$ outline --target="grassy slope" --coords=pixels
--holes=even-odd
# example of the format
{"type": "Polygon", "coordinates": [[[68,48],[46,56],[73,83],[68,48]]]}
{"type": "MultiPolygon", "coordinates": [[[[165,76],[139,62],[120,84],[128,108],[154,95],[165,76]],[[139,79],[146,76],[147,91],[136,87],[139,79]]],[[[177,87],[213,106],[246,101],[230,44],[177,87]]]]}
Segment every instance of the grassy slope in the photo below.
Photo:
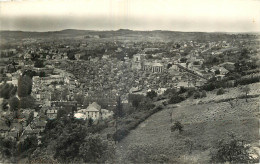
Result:
{"type": "MultiPolygon", "coordinates": [[[[204,104],[195,105],[197,101],[191,99],[180,104],[180,108],[172,108],[169,106],[164,110],[157,113],[148,118],[146,121],[139,125],[137,129],[133,130],[126,138],[117,145],[117,158],[126,162],[125,158],[126,158],[130,148],[134,145],[138,145],[146,149],[147,153],[152,156],[160,154],[165,154],[170,160],[170,162],[179,163],[189,163],[193,162],[208,163],[210,150],[211,150],[219,139],[228,139],[228,133],[232,132],[254,146],[258,144],[259,136],[258,130],[259,124],[258,120],[259,112],[259,97],[251,99],[250,98],[247,104],[245,99],[232,100],[233,106],[232,108],[229,102],[214,103],[214,102],[206,103],[214,97],[218,100],[224,98],[223,96],[215,96],[214,91],[208,94],[208,98],[203,99],[204,104]],[[172,119],[181,121],[184,125],[185,131],[181,135],[176,132],[172,133],[170,132],[171,120],[171,112],[173,112],[172,119]],[[185,140],[190,139],[194,141],[193,153],[189,155],[188,150],[188,146],[185,146],[185,140]]],[[[238,89],[234,88],[235,89],[230,89],[226,96],[231,97],[242,94],[238,89]]],[[[249,94],[257,94],[257,89],[260,83],[250,85],[252,90],[249,94]]]]}

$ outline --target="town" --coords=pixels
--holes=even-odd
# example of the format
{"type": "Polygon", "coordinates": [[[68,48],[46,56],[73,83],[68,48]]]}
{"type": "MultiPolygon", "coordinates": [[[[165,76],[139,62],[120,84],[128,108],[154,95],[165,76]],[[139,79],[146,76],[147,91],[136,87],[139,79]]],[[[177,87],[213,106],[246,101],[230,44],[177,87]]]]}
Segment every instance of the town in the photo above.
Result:
{"type": "MultiPolygon", "coordinates": [[[[60,130],[63,136],[63,131],[72,131],[65,128],[59,129],[54,121],[64,122],[75,121],[83,127],[91,130],[86,131],[100,134],[101,138],[110,141],[119,141],[126,135],[120,134],[119,130],[126,126],[126,122],[132,123],[130,118],[134,115],[139,119],[144,119],[168,105],[178,103],[191,97],[195,99],[206,97],[207,92],[216,89],[230,88],[242,85],[241,79],[247,78],[256,79],[253,83],[259,82],[259,60],[260,48],[257,34],[243,34],[213,33],[205,34],[206,39],[202,39],[203,34],[198,35],[178,32],[167,32],[171,34],[187,36],[183,38],[169,39],[162,41],[156,38],[157,30],[147,33],[121,29],[113,32],[82,32],[78,35],[77,30],[65,30],[52,35],[62,35],[75,32],[75,36],[62,38],[50,37],[45,38],[47,34],[42,37],[34,33],[20,38],[11,32],[5,31],[1,32],[1,38],[5,40],[1,45],[0,57],[1,85],[0,84],[1,120],[0,129],[1,137],[8,139],[18,145],[27,143],[28,150],[34,152],[49,149],[51,144],[52,135],[51,131],[60,130]],[[132,39],[130,35],[148,36],[154,39],[145,41],[136,39],[132,39]]],[[[64,159],[73,161],[68,155],[70,151],[62,153],[56,150],[53,161],[64,159]]],[[[8,157],[13,163],[16,159],[17,154],[8,149],[2,156],[8,157]]],[[[19,161],[25,158],[33,158],[33,156],[28,157],[20,151],[19,161]]],[[[105,162],[87,159],[82,162],[105,162]]],[[[63,149],[62,145],[56,149],[63,149]]],[[[169,34],[162,33],[165,37],[169,34]]]]}

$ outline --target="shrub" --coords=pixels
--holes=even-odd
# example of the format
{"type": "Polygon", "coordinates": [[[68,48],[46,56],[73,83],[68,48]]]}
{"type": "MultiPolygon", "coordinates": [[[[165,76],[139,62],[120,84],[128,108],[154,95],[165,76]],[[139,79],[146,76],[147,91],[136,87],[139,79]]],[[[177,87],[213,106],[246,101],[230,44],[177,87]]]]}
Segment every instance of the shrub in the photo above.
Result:
{"type": "Polygon", "coordinates": [[[120,129],[118,130],[114,133],[113,137],[115,141],[120,141],[126,136],[129,134],[129,130],[125,129],[120,129]]]}
{"type": "Polygon", "coordinates": [[[187,92],[187,97],[189,97],[193,95],[195,91],[195,88],[189,88],[187,92]]]}
{"type": "Polygon", "coordinates": [[[42,60],[36,60],[34,64],[34,67],[39,68],[43,68],[44,66],[44,64],[42,60]]]}
{"type": "Polygon", "coordinates": [[[18,98],[14,96],[15,97],[11,97],[8,102],[10,107],[10,110],[13,111],[17,111],[20,107],[20,102],[18,98]]]}
{"type": "Polygon", "coordinates": [[[207,97],[206,91],[204,89],[201,94],[202,99],[203,97],[207,97]]]}
{"type": "Polygon", "coordinates": [[[157,97],[157,93],[153,90],[149,92],[148,91],[146,96],[150,98],[150,99],[154,99],[152,98],[157,97]]]}
{"type": "Polygon", "coordinates": [[[11,85],[13,84],[4,83],[6,84],[1,85],[0,88],[0,97],[6,99],[8,99],[16,94],[17,88],[18,87],[11,85]]]}
{"type": "Polygon", "coordinates": [[[220,88],[219,90],[218,88],[217,95],[221,95],[225,93],[224,89],[222,88],[220,88]]]}
{"type": "Polygon", "coordinates": [[[186,88],[182,87],[179,88],[181,89],[177,92],[180,94],[184,93],[188,90],[186,88]]]}
{"type": "Polygon", "coordinates": [[[231,135],[231,139],[227,141],[222,140],[217,143],[216,152],[211,152],[211,160],[212,162],[221,163],[229,162],[230,163],[251,163],[252,161],[252,159],[249,153],[250,146],[246,145],[243,141],[238,139],[233,135],[231,135]]]}
{"type": "Polygon", "coordinates": [[[107,153],[112,150],[109,147],[108,142],[103,140],[102,139],[100,135],[89,135],[84,139],[84,143],[80,145],[79,151],[79,155],[83,160],[84,162],[97,163],[104,163],[109,157],[107,153]]]}
{"type": "Polygon", "coordinates": [[[122,119],[118,121],[118,124],[122,125],[121,126],[121,128],[116,131],[113,135],[113,139],[116,141],[120,141],[125,137],[128,135],[129,131],[135,129],[138,125],[144,121],[153,114],[163,109],[163,107],[162,106],[158,106],[148,111],[143,111],[136,113],[134,113],[131,115],[132,119],[128,119],[124,120],[122,119]],[[119,123],[119,121],[123,121],[121,122],[119,123]]]}
{"type": "Polygon", "coordinates": [[[184,98],[178,95],[175,95],[171,97],[168,103],[171,104],[175,104],[180,102],[184,100],[184,98]]]}
{"type": "Polygon", "coordinates": [[[180,134],[183,130],[183,125],[178,121],[177,120],[174,124],[174,125],[171,126],[171,132],[173,132],[177,130],[178,130],[180,134]]]}
{"type": "Polygon", "coordinates": [[[201,96],[200,92],[196,91],[198,92],[195,92],[193,96],[194,96],[194,99],[197,99],[201,97],[201,96]]]}

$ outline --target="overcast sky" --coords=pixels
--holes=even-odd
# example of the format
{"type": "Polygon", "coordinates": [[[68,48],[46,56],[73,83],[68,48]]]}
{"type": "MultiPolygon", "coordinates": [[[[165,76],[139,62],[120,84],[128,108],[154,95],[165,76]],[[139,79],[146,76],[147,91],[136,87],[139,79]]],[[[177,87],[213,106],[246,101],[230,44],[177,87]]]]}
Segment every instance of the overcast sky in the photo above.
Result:
{"type": "Polygon", "coordinates": [[[260,31],[260,0],[23,0],[14,1],[0,2],[0,30],[7,30],[40,31],[52,31],[66,29],[106,30],[116,30],[121,28],[125,28],[135,30],[161,30],[184,31],[229,32],[253,32],[260,31]]]}

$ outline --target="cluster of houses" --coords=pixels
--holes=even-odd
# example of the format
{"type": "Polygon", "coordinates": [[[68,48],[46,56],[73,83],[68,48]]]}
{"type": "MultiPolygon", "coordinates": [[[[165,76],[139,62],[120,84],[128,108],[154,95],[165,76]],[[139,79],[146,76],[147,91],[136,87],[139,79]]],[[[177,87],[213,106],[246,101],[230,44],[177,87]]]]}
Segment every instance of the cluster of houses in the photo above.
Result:
{"type": "Polygon", "coordinates": [[[2,83],[5,82],[18,86],[18,77],[24,72],[28,70],[34,71],[38,74],[45,72],[44,76],[34,76],[32,79],[33,83],[31,96],[35,98],[37,104],[40,109],[24,109],[19,111],[19,119],[8,120],[7,118],[13,114],[9,111],[5,112],[1,111],[1,122],[8,122],[0,125],[0,135],[12,137],[16,139],[21,139],[31,135],[36,135],[40,138],[40,134],[44,129],[48,120],[56,119],[62,109],[67,114],[79,119],[87,120],[91,118],[95,121],[103,119],[110,119],[113,115],[113,110],[116,106],[118,95],[120,95],[122,103],[128,104],[128,94],[145,94],[149,91],[154,90],[159,95],[163,94],[168,88],[193,87],[200,87],[212,77],[216,77],[218,81],[222,79],[230,72],[236,68],[234,62],[226,62],[210,67],[202,67],[207,60],[206,56],[214,56],[229,53],[237,53],[241,45],[246,44],[245,41],[220,41],[203,43],[194,41],[185,41],[173,43],[145,42],[138,43],[132,42],[112,42],[88,43],[84,42],[80,43],[71,41],[67,43],[40,43],[30,40],[30,44],[25,45],[16,49],[2,50],[0,52],[1,57],[9,57],[3,59],[7,65],[0,61],[0,69],[3,70],[2,83]],[[43,68],[35,68],[33,59],[35,55],[46,62],[43,68]],[[102,52],[101,56],[95,55],[84,58],[86,54],[94,52],[97,48],[98,52],[102,52]],[[68,53],[75,53],[75,60],[68,60],[68,53]],[[76,99],[75,94],[80,94],[85,101],[80,102],[76,99]],[[117,54],[123,54],[123,60],[116,58],[117,54]]]}
{"type": "Polygon", "coordinates": [[[86,109],[81,109],[77,111],[78,112],[74,114],[74,117],[78,119],[84,119],[84,120],[92,118],[91,119],[95,120],[99,120],[102,119],[100,120],[111,118],[113,115],[113,111],[110,111],[105,109],[101,109],[101,106],[99,105],[95,102],[93,102],[93,103],[89,105],[86,109]]]}

